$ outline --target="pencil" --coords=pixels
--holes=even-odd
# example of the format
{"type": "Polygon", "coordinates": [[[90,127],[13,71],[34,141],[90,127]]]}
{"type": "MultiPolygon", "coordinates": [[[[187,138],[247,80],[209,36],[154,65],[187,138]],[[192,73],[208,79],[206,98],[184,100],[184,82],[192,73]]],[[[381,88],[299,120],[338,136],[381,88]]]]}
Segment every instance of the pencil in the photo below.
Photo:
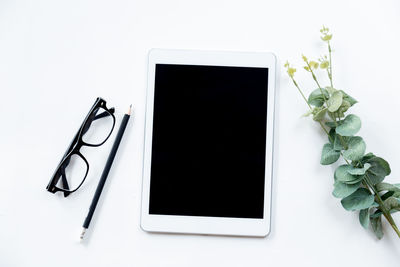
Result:
{"type": "Polygon", "coordinates": [[[122,120],[121,124],[116,137],[109,155],[107,161],[100,179],[96,190],[91,203],[88,214],[83,224],[83,229],[80,238],[82,240],[84,236],[86,231],[89,227],[92,218],[99,200],[101,194],[106,181],[114,159],[124,133],[131,114],[131,109],[132,105],[130,105],[129,110],[124,116],[122,120]]]}

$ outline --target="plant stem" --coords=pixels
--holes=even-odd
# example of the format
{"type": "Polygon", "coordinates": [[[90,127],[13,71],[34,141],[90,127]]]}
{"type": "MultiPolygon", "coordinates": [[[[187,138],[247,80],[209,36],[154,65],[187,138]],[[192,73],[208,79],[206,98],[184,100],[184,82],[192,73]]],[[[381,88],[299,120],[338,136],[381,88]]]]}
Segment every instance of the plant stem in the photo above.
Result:
{"type": "MultiPolygon", "coordinates": [[[[331,135],[330,137],[329,133],[323,125],[321,121],[318,121],[321,127],[328,136],[329,139],[331,139],[331,135]]],[[[331,140],[332,142],[335,140],[331,140]]]]}
{"type": "Polygon", "coordinates": [[[331,86],[333,89],[332,85],[333,86],[331,78],[331,75],[329,69],[330,68],[326,69],[327,70],[327,74],[329,78],[331,86]]]}
{"type": "Polygon", "coordinates": [[[310,109],[311,110],[312,108],[310,104],[308,102],[305,96],[295,80],[294,79],[292,76],[291,78],[294,84],[303,98],[306,103],[310,109]]]}
{"type": "Polygon", "coordinates": [[[333,89],[332,73],[332,65],[331,52],[331,48],[330,43],[328,40],[328,44],[329,58],[329,69],[328,74],[330,81],[331,86],[333,89]]]}

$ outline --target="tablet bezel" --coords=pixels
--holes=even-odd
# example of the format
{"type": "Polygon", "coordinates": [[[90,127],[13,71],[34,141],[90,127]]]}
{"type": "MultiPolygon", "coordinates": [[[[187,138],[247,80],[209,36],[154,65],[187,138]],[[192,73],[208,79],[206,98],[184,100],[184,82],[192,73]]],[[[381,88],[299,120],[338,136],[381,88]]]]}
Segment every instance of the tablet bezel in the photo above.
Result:
{"type": "Polygon", "coordinates": [[[153,232],[183,233],[200,234],[225,235],[250,236],[266,236],[270,231],[271,205],[271,199],[273,155],[274,114],[275,98],[276,64],[276,57],[271,53],[239,52],[227,52],[180,50],[153,49],[149,52],[148,59],[148,82],[147,87],[144,144],[143,175],[141,219],[141,228],[146,231],[153,232]],[[150,181],[152,142],[155,72],[156,64],[172,64],[195,65],[222,66],[255,67],[259,67],[268,68],[267,130],[266,135],[266,151],[264,204],[264,219],[214,217],[162,215],[149,214],[150,181]]]}

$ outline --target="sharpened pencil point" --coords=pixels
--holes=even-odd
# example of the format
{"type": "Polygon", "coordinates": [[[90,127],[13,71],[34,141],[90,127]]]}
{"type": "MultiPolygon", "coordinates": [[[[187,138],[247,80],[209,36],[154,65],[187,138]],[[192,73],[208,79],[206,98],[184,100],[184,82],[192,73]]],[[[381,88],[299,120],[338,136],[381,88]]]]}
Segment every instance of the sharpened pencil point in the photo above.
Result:
{"type": "Polygon", "coordinates": [[[129,115],[131,115],[132,105],[132,103],[129,108],[129,111],[126,113],[129,115]]]}
{"type": "Polygon", "coordinates": [[[85,233],[87,229],[88,228],[83,228],[80,236],[80,240],[83,240],[85,233]]]}

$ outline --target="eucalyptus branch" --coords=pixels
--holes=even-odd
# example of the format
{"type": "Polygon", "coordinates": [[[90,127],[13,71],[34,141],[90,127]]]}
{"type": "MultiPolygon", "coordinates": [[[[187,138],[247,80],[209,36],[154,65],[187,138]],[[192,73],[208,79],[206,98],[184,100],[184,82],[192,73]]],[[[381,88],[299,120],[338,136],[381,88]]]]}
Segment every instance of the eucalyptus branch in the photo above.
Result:
{"type": "Polygon", "coordinates": [[[303,60],[307,65],[303,68],[310,73],[318,87],[306,98],[303,92],[294,77],[296,70],[287,61],[285,65],[288,74],[304,100],[307,104],[310,110],[305,116],[312,115],[314,120],[318,122],[328,137],[329,142],[323,146],[320,164],[327,165],[335,163],[339,158],[343,158],[346,163],[337,167],[334,175],[335,179],[333,195],[341,200],[342,206],[349,211],[359,211],[359,220],[364,229],[370,226],[379,239],[383,236],[381,220],[382,215],[389,223],[400,239],[400,232],[391,214],[400,211],[400,186],[383,182],[391,172],[389,164],[382,158],[378,157],[371,153],[366,153],[366,144],[360,136],[355,136],[361,127],[361,121],[359,117],[353,114],[345,114],[357,101],[342,90],[337,90],[333,87],[331,46],[330,42],[332,38],[328,28],[324,27],[320,31],[322,35],[321,39],[328,44],[329,59],[325,56],[320,58],[319,63],[307,59],[303,54],[303,60]],[[319,83],[316,72],[319,68],[327,71],[330,82],[330,86],[323,88],[319,83]],[[329,132],[325,126],[330,128],[329,132]]]}

